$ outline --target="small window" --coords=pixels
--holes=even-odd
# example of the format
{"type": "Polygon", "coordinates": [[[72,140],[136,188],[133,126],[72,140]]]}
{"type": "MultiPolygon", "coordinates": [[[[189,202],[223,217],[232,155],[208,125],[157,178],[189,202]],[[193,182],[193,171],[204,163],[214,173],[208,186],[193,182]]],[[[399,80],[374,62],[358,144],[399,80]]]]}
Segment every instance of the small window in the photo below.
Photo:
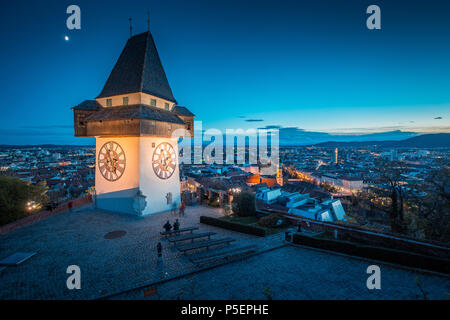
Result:
{"type": "Polygon", "coordinates": [[[111,107],[112,105],[112,99],[106,99],[106,103],[107,107],[111,107]]]}
{"type": "Polygon", "coordinates": [[[150,104],[152,106],[156,106],[156,99],[151,99],[150,104]]]}
{"type": "Polygon", "coordinates": [[[169,103],[165,103],[165,108],[166,110],[170,110],[170,108],[169,103]]]}
{"type": "Polygon", "coordinates": [[[152,120],[151,125],[154,126],[155,124],[154,120],[153,122],[152,120]]]}
{"type": "Polygon", "coordinates": [[[170,130],[172,128],[171,124],[168,124],[168,129],[170,130]]]}
{"type": "Polygon", "coordinates": [[[123,105],[128,105],[129,102],[129,98],[127,97],[123,97],[123,105]]]}

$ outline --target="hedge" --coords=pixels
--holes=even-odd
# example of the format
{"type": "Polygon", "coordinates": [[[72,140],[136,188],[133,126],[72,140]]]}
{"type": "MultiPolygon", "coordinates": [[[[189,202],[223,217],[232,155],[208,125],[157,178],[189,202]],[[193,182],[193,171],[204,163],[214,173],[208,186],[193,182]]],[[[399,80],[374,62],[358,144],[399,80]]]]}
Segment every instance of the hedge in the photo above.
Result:
{"type": "Polygon", "coordinates": [[[329,239],[320,239],[307,236],[297,233],[293,234],[293,243],[344,253],[351,255],[393,263],[406,266],[425,269],[450,274],[450,259],[428,256],[411,252],[394,249],[365,245],[361,245],[354,243],[329,239]]]}
{"type": "Polygon", "coordinates": [[[262,237],[266,237],[266,231],[263,229],[258,227],[227,221],[211,217],[204,216],[200,216],[200,223],[202,223],[234,231],[248,234],[262,237]]]}

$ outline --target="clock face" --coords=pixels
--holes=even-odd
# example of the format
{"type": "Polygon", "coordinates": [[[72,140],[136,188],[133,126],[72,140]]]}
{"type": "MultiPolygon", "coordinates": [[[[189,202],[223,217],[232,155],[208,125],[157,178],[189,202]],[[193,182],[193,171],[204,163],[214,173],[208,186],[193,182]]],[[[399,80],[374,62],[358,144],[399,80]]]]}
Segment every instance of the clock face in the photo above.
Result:
{"type": "Polygon", "coordinates": [[[118,180],[123,174],[125,170],[126,163],[126,159],[125,154],[121,146],[117,142],[111,141],[104,144],[100,150],[98,156],[98,164],[100,172],[105,179],[112,182],[118,180]]]}
{"type": "Polygon", "coordinates": [[[168,142],[163,142],[157,146],[153,154],[152,161],[152,166],[155,173],[160,179],[167,179],[171,177],[175,170],[176,166],[176,154],[174,149],[171,144],[167,143],[168,142]]]}

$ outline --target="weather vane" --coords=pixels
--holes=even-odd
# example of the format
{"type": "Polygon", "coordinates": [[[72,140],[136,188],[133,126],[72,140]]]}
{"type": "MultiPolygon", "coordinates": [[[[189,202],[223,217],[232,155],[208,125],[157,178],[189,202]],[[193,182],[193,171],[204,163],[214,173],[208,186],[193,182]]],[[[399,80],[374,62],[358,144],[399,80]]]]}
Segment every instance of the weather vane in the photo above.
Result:
{"type": "Polygon", "coordinates": [[[132,36],[132,19],[130,16],[129,20],[130,26],[130,39],[132,36]]]}

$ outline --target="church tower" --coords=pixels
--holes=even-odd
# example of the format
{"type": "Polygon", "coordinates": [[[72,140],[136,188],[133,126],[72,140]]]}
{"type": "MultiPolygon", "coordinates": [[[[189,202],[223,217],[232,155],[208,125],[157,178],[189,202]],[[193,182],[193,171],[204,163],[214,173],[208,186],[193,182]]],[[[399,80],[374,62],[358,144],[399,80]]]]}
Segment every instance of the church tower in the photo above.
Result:
{"type": "Polygon", "coordinates": [[[100,94],[95,100],[87,100],[73,108],[75,137],[96,137],[96,165],[95,176],[96,206],[102,209],[139,215],[147,215],[169,210],[180,203],[180,183],[178,161],[178,137],[193,137],[193,115],[187,108],[178,106],[167,79],[151,33],[146,32],[131,37],[127,42],[100,94]]]}
{"type": "Polygon", "coordinates": [[[283,186],[283,175],[282,166],[280,163],[277,167],[276,177],[276,181],[278,185],[283,186]]]}

